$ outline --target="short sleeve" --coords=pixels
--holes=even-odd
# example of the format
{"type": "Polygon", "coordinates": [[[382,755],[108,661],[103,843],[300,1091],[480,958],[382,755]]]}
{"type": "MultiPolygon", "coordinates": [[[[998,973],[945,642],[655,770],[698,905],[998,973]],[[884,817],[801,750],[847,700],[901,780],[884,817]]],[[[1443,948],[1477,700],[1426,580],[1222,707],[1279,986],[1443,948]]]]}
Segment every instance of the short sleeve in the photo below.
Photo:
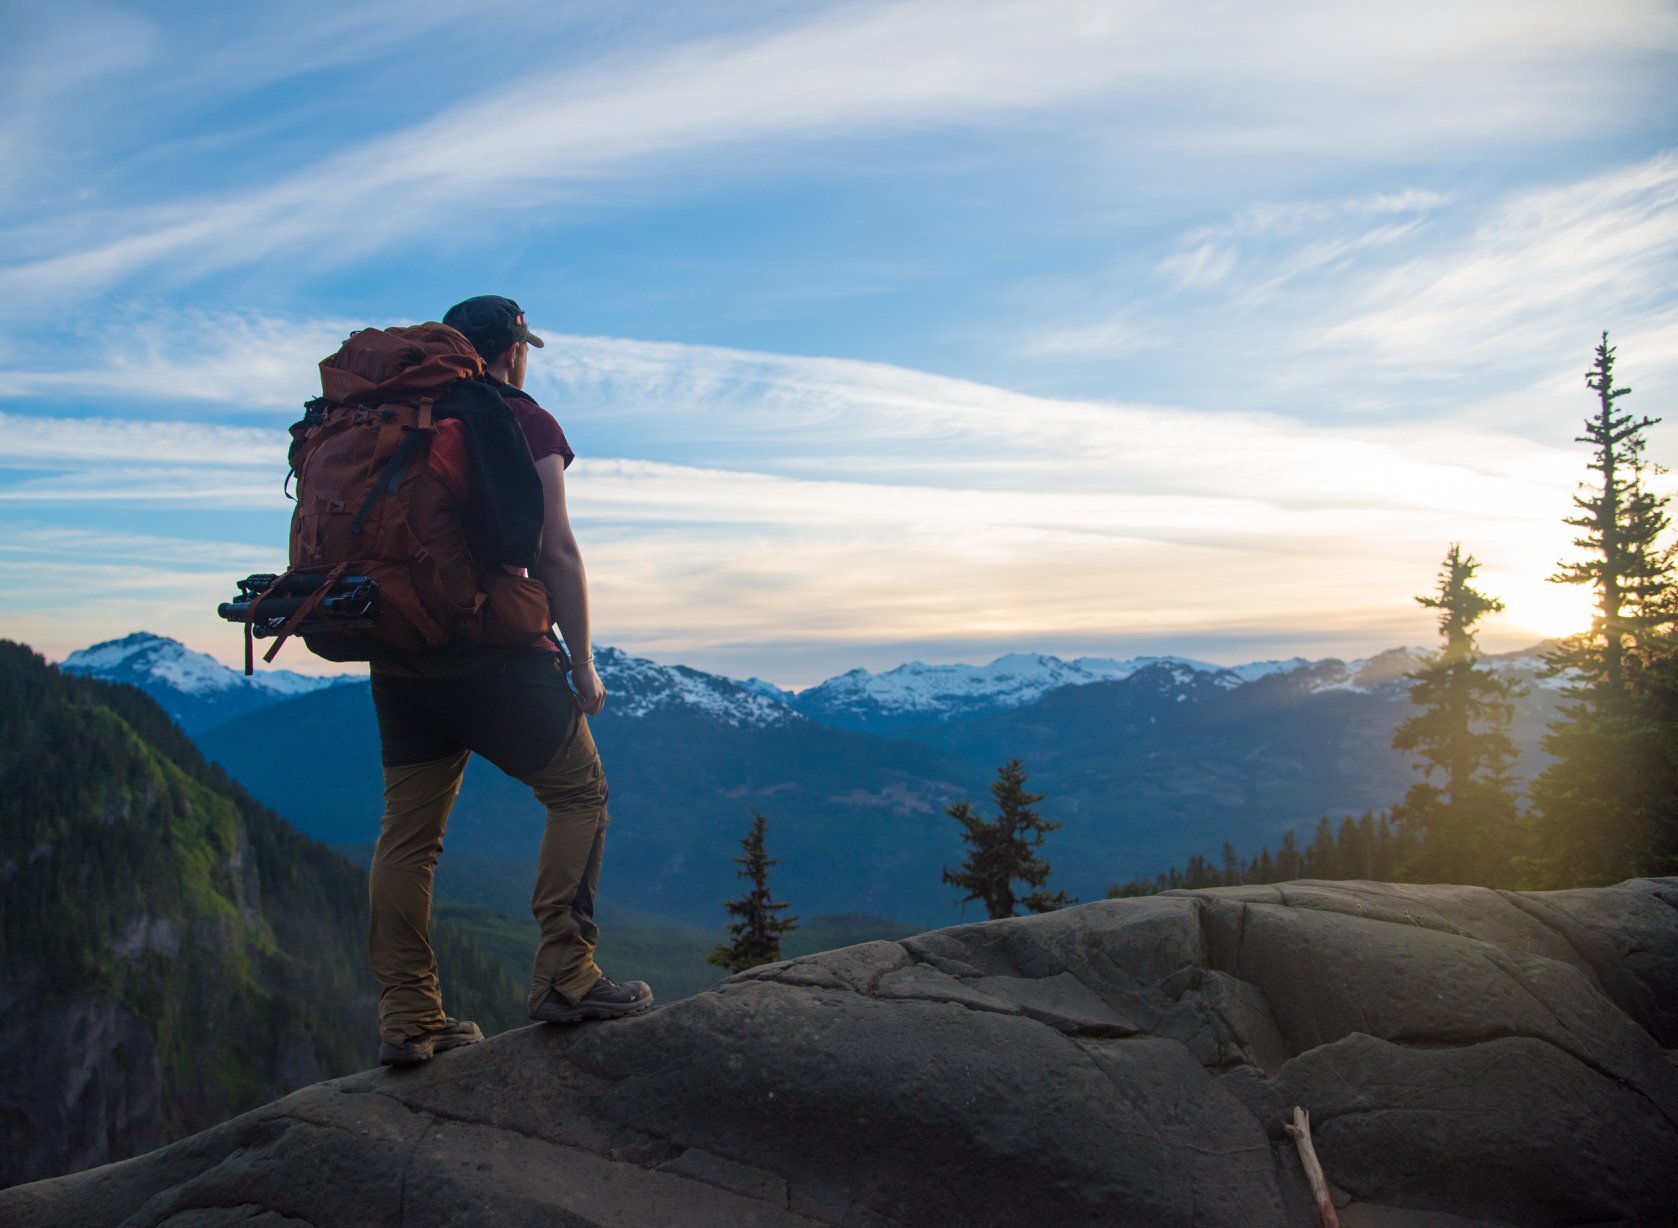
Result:
{"type": "Polygon", "coordinates": [[[526,395],[505,395],[506,404],[512,409],[525,437],[533,459],[539,461],[549,456],[558,455],[562,457],[564,466],[568,467],[576,456],[554,416],[526,395]]]}

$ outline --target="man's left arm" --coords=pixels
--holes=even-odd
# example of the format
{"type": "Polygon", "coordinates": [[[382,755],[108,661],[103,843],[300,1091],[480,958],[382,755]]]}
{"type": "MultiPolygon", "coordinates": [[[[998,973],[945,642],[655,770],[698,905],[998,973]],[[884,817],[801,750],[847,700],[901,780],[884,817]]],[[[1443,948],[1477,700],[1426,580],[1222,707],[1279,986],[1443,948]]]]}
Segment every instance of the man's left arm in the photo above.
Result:
{"type": "Polygon", "coordinates": [[[537,559],[529,571],[548,591],[550,610],[572,658],[572,679],[582,710],[591,716],[600,712],[606,695],[593,664],[586,574],[579,546],[570,524],[565,500],[564,457],[552,454],[535,462],[543,489],[544,517],[541,544],[537,559]]]}

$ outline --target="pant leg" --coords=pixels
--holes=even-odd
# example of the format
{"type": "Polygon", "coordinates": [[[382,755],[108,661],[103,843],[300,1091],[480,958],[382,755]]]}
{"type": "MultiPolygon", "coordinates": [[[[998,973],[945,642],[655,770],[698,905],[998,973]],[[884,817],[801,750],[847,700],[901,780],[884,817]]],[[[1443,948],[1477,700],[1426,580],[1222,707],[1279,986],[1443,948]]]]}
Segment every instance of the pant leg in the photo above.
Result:
{"type": "Polygon", "coordinates": [[[418,764],[384,766],[385,809],[369,875],[369,964],[381,991],[379,1005],[381,1039],[397,1043],[441,1026],[445,1020],[434,952],[429,941],[433,878],[447,821],[470,754],[460,751],[448,757],[418,764]]]}
{"type": "Polygon", "coordinates": [[[599,934],[592,917],[607,827],[607,783],[585,716],[576,712],[574,732],[546,766],[536,772],[520,776],[547,810],[546,823],[538,859],[532,910],[542,932],[534,963],[528,1006],[532,1010],[555,988],[572,1003],[581,999],[601,976],[593,956],[599,934]]]}

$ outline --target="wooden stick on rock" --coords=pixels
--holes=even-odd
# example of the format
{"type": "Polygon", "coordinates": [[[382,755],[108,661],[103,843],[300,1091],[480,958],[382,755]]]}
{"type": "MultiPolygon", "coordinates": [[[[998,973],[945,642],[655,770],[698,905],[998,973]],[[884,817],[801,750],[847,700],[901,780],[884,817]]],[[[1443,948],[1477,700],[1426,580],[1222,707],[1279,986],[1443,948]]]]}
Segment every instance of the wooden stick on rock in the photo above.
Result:
{"type": "Polygon", "coordinates": [[[1340,1228],[1338,1216],[1329,1192],[1325,1175],[1317,1156],[1311,1139],[1308,1111],[1296,1105],[1292,1122],[1283,1124],[1284,1131],[1294,1140],[1324,1228],[1340,1228]]]}

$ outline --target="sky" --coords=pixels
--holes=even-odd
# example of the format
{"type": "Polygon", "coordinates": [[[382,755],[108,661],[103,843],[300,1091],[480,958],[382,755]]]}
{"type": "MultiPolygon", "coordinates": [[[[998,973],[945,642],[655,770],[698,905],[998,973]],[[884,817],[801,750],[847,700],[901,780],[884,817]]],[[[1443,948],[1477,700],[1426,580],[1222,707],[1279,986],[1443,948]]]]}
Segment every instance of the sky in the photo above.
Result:
{"type": "MultiPolygon", "coordinates": [[[[1678,8],[1640,0],[1402,0],[1384,5],[1036,0],[459,3],[94,4],[9,0],[0,78],[0,629],[53,658],[143,628],[236,663],[240,636],[213,613],[242,574],[284,567],[286,427],[318,387],[317,365],[353,328],[423,322],[474,293],[512,296],[548,345],[532,354],[527,388],[561,421],[578,453],[566,488],[590,575],[595,641],[657,659],[800,688],[845,670],[1047,651],[1064,657],[1174,654],[1229,664],[1296,655],[1354,657],[1436,638],[1425,594],[1453,541],[1480,560],[1479,585],[1508,607],[1483,625],[1482,646],[1502,652],[1584,628],[1588,595],[1546,581],[1573,548],[1563,520],[1589,454],[1575,439],[1595,402],[1581,379],[1607,329],[1629,408],[1667,421],[1649,431],[1651,459],[1678,466],[1678,8]]],[[[332,672],[296,644],[278,664],[332,672]]]]}

